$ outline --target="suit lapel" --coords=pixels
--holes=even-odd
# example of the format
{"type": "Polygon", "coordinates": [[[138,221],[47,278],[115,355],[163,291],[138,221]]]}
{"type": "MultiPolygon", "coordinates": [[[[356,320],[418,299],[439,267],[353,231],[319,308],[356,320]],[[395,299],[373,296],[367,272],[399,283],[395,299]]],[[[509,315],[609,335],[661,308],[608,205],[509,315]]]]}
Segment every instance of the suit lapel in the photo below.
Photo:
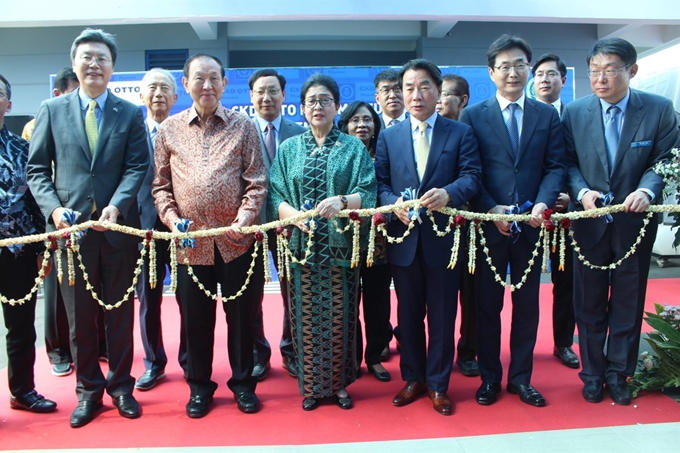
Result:
{"type": "Polygon", "coordinates": [[[419,181],[419,177],[417,171],[415,157],[415,151],[413,145],[413,137],[411,129],[411,121],[404,121],[392,127],[393,128],[398,128],[397,132],[398,132],[399,139],[397,143],[405,143],[401,148],[404,154],[403,158],[407,165],[410,175],[409,179],[419,181]]]}
{"type": "Polygon", "coordinates": [[[527,146],[535,129],[538,119],[539,114],[538,114],[536,105],[530,100],[525,98],[521,133],[517,156],[518,163],[523,153],[527,146]]]}
{"type": "Polygon", "coordinates": [[[587,122],[586,129],[583,136],[590,137],[592,147],[597,154],[606,174],[610,174],[606,145],[604,137],[604,126],[599,98],[593,95],[591,102],[587,107],[588,113],[588,118],[594,118],[594,121],[587,122]]]}
{"type": "Polygon", "coordinates": [[[496,136],[499,142],[502,143],[510,157],[513,158],[513,153],[509,137],[498,102],[495,97],[488,99],[485,103],[483,114],[490,128],[496,136]]]}
{"type": "Polygon", "coordinates": [[[70,124],[74,125],[74,132],[81,146],[82,151],[90,162],[92,159],[85,129],[80,100],[78,93],[78,89],[71,94],[67,95],[69,103],[68,108],[68,114],[70,117],[70,124]]]}
{"type": "Polygon", "coordinates": [[[99,129],[99,133],[94,155],[93,157],[93,161],[97,159],[105,146],[120,117],[122,110],[120,99],[116,97],[109,91],[107,98],[105,108],[103,114],[101,125],[99,129]]]}
{"type": "Polygon", "coordinates": [[[424,182],[432,175],[440,158],[445,144],[449,134],[449,125],[441,119],[441,117],[437,116],[432,133],[427,163],[425,171],[421,183],[421,187],[424,186],[424,182]]]}
{"type": "Polygon", "coordinates": [[[618,147],[612,172],[616,170],[617,167],[629,149],[634,137],[642,122],[644,115],[641,102],[635,91],[631,90],[631,94],[627,106],[618,147]]]}

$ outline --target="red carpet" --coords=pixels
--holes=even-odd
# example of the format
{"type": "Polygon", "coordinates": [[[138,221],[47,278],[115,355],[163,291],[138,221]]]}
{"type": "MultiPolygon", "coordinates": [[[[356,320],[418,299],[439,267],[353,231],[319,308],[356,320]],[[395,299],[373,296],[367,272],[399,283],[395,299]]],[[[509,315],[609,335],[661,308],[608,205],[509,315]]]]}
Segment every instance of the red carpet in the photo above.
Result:
{"type": "MultiPolygon", "coordinates": [[[[172,298],[167,298],[164,307],[164,330],[168,354],[173,358],[167,368],[168,377],[150,392],[134,392],[145,412],[139,420],[121,419],[106,395],[104,408],[90,425],[76,430],[69,428],[69,416],[76,403],[73,375],[64,378],[52,377],[44,349],[39,350],[36,368],[37,390],[59,403],[58,412],[42,415],[11,410],[7,402],[5,372],[0,379],[3,397],[0,410],[2,449],[18,449],[201,446],[286,445],[449,437],[680,421],[680,406],[672,399],[659,393],[644,394],[628,407],[612,405],[608,398],[598,405],[583,401],[578,373],[561,365],[552,356],[551,305],[551,285],[542,285],[542,312],[538,343],[536,349],[533,383],[547,399],[548,407],[534,408],[521,403],[516,396],[503,392],[495,405],[488,407],[479,406],[473,398],[480,379],[462,377],[454,367],[449,393],[455,405],[453,417],[445,417],[435,413],[429,400],[424,398],[406,407],[395,408],[390,401],[403,384],[398,373],[399,356],[395,354],[386,365],[394,379],[387,383],[381,383],[366,373],[348,389],[355,402],[354,410],[344,411],[331,404],[324,405],[312,412],[304,412],[295,381],[281,369],[278,348],[274,347],[271,373],[258,387],[257,392],[263,403],[263,410],[253,416],[239,412],[225,383],[230,374],[226,354],[226,327],[222,316],[218,326],[213,380],[220,384],[211,413],[205,419],[193,420],[186,417],[184,408],[190,394],[176,362],[178,319],[176,305],[172,298]]],[[[677,301],[680,279],[657,279],[649,281],[648,308],[655,302],[667,303],[677,301]]],[[[282,309],[278,295],[266,295],[265,312],[268,340],[278,345],[282,309]]],[[[141,344],[137,341],[134,375],[139,376],[143,371],[141,344]]],[[[509,327],[504,333],[504,364],[507,370],[509,327]]],[[[509,308],[505,309],[503,326],[509,326],[509,308]]]]}

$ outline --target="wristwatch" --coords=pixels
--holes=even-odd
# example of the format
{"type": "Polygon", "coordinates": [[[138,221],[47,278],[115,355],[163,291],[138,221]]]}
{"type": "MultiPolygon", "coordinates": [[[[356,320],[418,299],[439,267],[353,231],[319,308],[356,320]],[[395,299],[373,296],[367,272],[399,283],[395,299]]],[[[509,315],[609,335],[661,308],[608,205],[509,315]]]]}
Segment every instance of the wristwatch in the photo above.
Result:
{"type": "Polygon", "coordinates": [[[344,195],[339,195],[340,199],[340,200],[342,203],[342,210],[346,210],[348,206],[348,200],[346,196],[344,195]]]}

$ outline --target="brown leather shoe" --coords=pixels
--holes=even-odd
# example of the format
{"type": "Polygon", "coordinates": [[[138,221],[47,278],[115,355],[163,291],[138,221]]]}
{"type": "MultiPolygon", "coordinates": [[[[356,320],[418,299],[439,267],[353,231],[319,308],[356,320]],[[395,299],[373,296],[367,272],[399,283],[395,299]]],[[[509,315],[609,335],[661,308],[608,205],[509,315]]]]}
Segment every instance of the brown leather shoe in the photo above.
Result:
{"type": "Polygon", "coordinates": [[[436,392],[428,389],[428,396],[432,401],[434,410],[440,414],[448,416],[452,414],[452,405],[451,401],[446,392],[436,392]]]}
{"type": "Polygon", "coordinates": [[[416,400],[417,398],[426,393],[427,389],[426,385],[424,383],[420,383],[415,380],[410,380],[400,392],[394,397],[393,402],[394,406],[404,406],[409,404],[416,400]]]}

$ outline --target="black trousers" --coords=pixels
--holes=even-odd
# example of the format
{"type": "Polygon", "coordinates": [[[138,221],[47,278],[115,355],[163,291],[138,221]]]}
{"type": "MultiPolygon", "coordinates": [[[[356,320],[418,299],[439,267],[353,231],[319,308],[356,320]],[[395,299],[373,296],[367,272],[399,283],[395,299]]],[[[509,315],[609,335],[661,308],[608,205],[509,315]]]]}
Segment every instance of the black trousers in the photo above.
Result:
{"type": "MultiPolygon", "coordinates": [[[[365,323],[366,345],[364,357],[367,366],[379,364],[381,352],[388,345],[392,338],[392,327],[390,323],[391,305],[390,297],[391,267],[389,263],[367,267],[364,260],[360,270],[361,282],[361,290],[358,296],[362,298],[363,308],[363,315],[365,323]]],[[[357,310],[357,362],[361,363],[362,357],[363,341],[361,323],[358,318],[360,310],[357,310]]]]}
{"type": "Polygon", "coordinates": [[[477,331],[475,301],[475,276],[469,273],[467,263],[467,252],[459,258],[460,273],[459,294],[460,314],[461,322],[459,331],[460,335],[457,345],[457,362],[463,361],[474,360],[477,355],[477,331]]]}
{"type": "MultiPolygon", "coordinates": [[[[8,381],[10,393],[15,396],[23,395],[34,389],[35,344],[36,340],[35,320],[36,294],[24,304],[16,304],[12,306],[8,303],[1,303],[5,326],[7,330],[6,339],[6,350],[8,361],[8,381]]],[[[24,246],[21,254],[17,257],[7,248],[0,249],[0,293],[4,296],[11,299],[19,299],[28,294],[35,283],[35,279],[38,274],[35,244],[29,244],[24,246]]]]}
{"type": "Polygon", "coordinates": [[[552,313],[554,345],[558,347],[571,347],[573,342],[575,327],[574,302],[573,298],[574,292],[574,264],[573,247],[569,238],[566,238],[565,259],[565,266],[563,271],[559,271],[559,248],[550,254],[551,266],[551,278],[553,285],[553,309],[552,313]]]}
{"type": "MultiPolygon", "coordinates": [[[[139,277],[136,288],[139,301],[139,319],[141,339],[145,355],[143,360],[146,369],[158,372],[164,371],[168,359],[164,348],[161,321],[161,306],[163,299],[163,283],[166,273],[166,264],[170,263],[169,241],[157,240],[156,245],[156,263],[155,270],[157,278],[156,288],[150,288],[150,266],[148,253],[144,259],[143,270],[139,277]]],[[[180,342],[178,356],[180,366],[186,373],[187,365],[186,341],[183,325],[183,318],[180,305],[180,342]]]]}
{"type": "MultiPolygon", "coordinates": [[[[212,396],[219,385],[211,380],[214,344],[216,315],[216,301],[203,292],[188,273],[187,265],[178,265],[177,278],[177,296],[184,318],[184,326],[186,338],[188,382],[192,396],[212,396]]],[[[251,306],[261,301],[264,282],[264,274],[262,266],[262,255],[260,250],[249,284],[240,296],[233,300],[222,303],[228,328],[227,333],[227,348],[232,374],[226,385],[234,392],[255,391],[257,381],[251,376],[253,365],[253,340],[251,320],[251,306]]],[[[232,261],[225,263],[220,255],[219,250],[215,247],[215,264],[211,266],[191,266],[197,278],[211,293],[215,294],[219,282],[224,298],[237,294],[245,282],[252,258],[253,245],[248,251],[232,261]]]]}
{"type": "MultiPolygon", "coordinates": [[[[76,281],[74,286],[68,285],[67,252],[61,251],[64,276],[61,286],[61,290],[69,323],[72,356],[74,360],[77,383],[76,392],[79,400],[100,400],[105,390],[112,397],[132,393],[135,380],[130,374],[133,360],[133,346],[134,302],[132,292],[119,308],[104,311],[103,316],[109,371],[105,377],[98,359],[100,354],[99,339],[99,328],[102,309],[86,287],[82,273],[76,261],[76,281]]],[[[104,233],[90,230],[79,247],[89,279],[99,298],[108,304],[114,304],[121,300],[132,283],[136,261],[139,252],[134,244],[120,248],[114,247],[108,242],[104,233]]]]}

